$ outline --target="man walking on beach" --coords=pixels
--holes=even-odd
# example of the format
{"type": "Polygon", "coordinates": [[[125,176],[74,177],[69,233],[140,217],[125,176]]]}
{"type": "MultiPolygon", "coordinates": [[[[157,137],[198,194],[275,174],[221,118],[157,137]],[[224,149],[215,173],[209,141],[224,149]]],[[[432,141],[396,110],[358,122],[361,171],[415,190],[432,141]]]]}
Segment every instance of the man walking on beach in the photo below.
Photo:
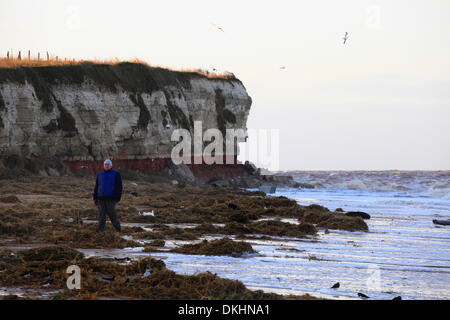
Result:
{"type": "Polygon", "coordinates": [[[99,212],[99,222],[97,231],[105,231],[106,215],[108,215],[113,225],[117,231],[121,232],[120,222],[118,219],[115,209],[116,203],[120,201],[122,193],[122,180],[119,172],[112,169],[112,161],[108,159],[104,161],[104,170],[100,172],[97,176],[93,197],[96,206],[98,206],[99,212]]]}

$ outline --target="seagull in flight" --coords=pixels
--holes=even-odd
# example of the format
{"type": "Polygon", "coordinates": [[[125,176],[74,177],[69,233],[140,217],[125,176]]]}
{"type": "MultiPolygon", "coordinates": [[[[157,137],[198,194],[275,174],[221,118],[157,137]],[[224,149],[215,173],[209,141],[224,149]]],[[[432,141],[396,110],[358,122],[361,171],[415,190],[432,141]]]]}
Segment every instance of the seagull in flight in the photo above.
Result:
{"type": "Polygon", "coordinates": [[[220,27],[213,23],[212,24],[213,26],[219,30],[223,32],[225,31],[220,27]]]}
{"type": "Polygon", "coordinates": [[[345,32],[345,36],[343,38],[344,42],[342,43],[345,44],[348,38],[348,32],[345,32]]]}
{"type": "Polygon", "coordinates": [[[281,66],[280,69],[284,69],[283,70],[287,68],[285,66],[281,66]]]}

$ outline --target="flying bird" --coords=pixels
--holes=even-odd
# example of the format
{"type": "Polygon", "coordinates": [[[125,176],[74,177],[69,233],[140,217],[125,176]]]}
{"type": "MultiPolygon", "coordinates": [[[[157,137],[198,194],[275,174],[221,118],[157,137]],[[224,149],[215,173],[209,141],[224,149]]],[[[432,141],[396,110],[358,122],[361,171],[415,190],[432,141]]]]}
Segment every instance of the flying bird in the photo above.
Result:
{"type": "Polygon", "coordinates": [[[284,66],[280,67],[280,69],[287,69],[285,68],[287,67],[284,66]]]}
{"type": "Polygon", "coordinates": [[[344,42],[342,43],[345,44],[348,38],[348,32],[346,32],[344,37],[343,38],[344,42]]]}
{"type": "Polygon", "coordinates": [[[217,29],[223,32],[225,31],[220,27],[213,23],[211,24],[217,29]]]}

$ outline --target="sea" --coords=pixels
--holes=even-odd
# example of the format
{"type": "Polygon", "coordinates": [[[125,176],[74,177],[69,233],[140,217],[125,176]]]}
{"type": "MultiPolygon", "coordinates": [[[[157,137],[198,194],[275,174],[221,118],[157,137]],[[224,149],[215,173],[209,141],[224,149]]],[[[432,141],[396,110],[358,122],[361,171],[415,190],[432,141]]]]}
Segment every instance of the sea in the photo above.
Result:
{"type": "MultiPolygon", "coordinates": [[[[208,271],[225,278],[240,280],[250,289],[289,295],[309,294],[316,297],[331,299],[362,299],[357,293],[362,293],[372,299],[392,299],[399,296],[405,300],[450,299],[450,226],[435,225],[432,219],[445,220],[450,219],[450,171],[292,171],[278,173],[293,176],[296,181],[313,186],[315,188],[278,188],[273,196],[285,196],[295,200],[301,205],[319,204],[333,210],[340,208],[346,211],[364,211],[372,217],[367,221],[369,232],[352,232],[336,230],[320,230],[316,236],[300,239],[282,237],[269,240],[256,239],[249,241],[257,252],[238,258],[232,257],[187,255],[167,253],[151,254],[162,256],[168,268],[183,274],[194,274],[208,271]],[[340,288],[330,288],[338,282],[340,288]]],[[[289,223],[299,223],[294,219],[281,219],[289,223]]]]}

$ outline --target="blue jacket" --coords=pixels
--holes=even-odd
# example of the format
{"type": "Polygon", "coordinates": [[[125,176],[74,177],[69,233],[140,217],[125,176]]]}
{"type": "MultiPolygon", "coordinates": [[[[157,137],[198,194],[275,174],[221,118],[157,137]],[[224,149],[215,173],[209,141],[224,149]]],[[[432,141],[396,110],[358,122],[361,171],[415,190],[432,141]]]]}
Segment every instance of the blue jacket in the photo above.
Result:
{"type": "Polygon", "coordinates": [[[101,200],[109,199],[110,200],[120,201],[122,193],[122,180],[119,172],[112,169],[107,171],[103,170],[97,176],[93,197],[94,200],[100,199],[101,200]]]}

